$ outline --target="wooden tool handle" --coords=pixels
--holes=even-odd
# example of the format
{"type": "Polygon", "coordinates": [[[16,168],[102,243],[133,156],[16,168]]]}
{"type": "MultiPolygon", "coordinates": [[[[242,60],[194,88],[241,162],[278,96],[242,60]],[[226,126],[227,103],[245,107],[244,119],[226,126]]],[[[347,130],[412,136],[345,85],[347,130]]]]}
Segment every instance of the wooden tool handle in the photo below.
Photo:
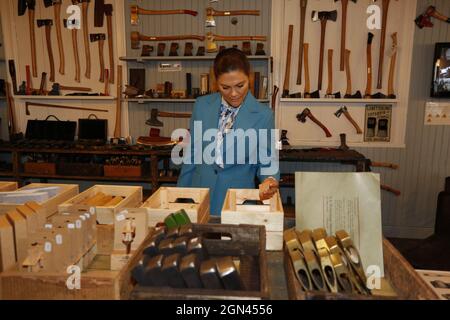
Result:
{"type": "Polygon", "coordinates": [[[72,40],[74,56],[75,64],[75,81],[79,83],[80,83],[81,79],[81,69],[79,56],[78,47],[78,34],[77,29],[72,29],[72,40]]]}
{"type": "Polygon", "coordinates": [[[350,65],[350,56],[351,52],[350,50],[346,50],[345,55],[346,72],[347,84],[346,95],[351,95],[352,93],[352,83],[350,65]]]}
{"type": "Polygon", "coordinates": [[[91,108],[84,108],[71,106],[57,105],[48,104],[42,103],[26,102],[26,107],[29,108],[30,106],[37,107],[54,108],[63,109],[80,110],[89,111],[104,112],[108,112],[108,110],[99,109],[91,108]]]}
{"type": "Polygon", "coordinates": [[[322,88],[323,71],[324,53],[325,36],[327,20],[322,18],[321,23],[321,31],[320,50],[319,70],[318,77],[318,90],[320,91],[322,88]]]}
{"type": "Polygon", "coordinates": [[[85,54],[86,66],[85,77],[90,80],[91,74],[91,64],[90,49],[89,34],[88,13],[88,9],[89,3],[87,2],[83,2],[82,4],[83,28],[84,42],[85,54]]]}
{"type": "Polygon", "coordinates": [[[312,113],[309,113],[308,116],[310,119],[320,127],[322,128],[326,135],[327,138],[332,137],[332,135],[328,129],[328,128],[313,116],[312,113]]]}
{"type": "Polygon", "coordinates": [[[110,95],[109,90],[109,84],[110,86],[109,79],[109,71],[108,69],[104,69],[104,84],[105,82],[104,91],[104,96],[108,96],[110,95]]]}
{"type": "Polygon", "coordinates": [[[365,97],[370,97],[372,94],[372,46],[371,44],[367,44],[367,83],[365,93],[365,97]]]}
{"type": "Polygon", "coordinates": [[[44,94],[46,79],[47,73],[43,72],[41,76],[41,81],[39,90],[39,94],[42,95],[44,94]]]}
{"type": "Polygon", "coordinates": [[[114,133],[114,137],[116,138],[120,138],[121,136],[121,112],[122,101],[121,96],[122,98],[122,66],[118,64],[117,69],[117,85],[116,116],[116,120],[114,133]]]}
{"type": "Polygon", "coordinates": [[[306,93],[310,93],[310,83],[309,64],[309,45],[308,43],[304,43],[303,48],[304,59],[305,77],[305,83],[304,92],[306,93]]]}
{"type": "Polygon", "coordinates": [[[399,165],[393,163],[377,162],[371,162],[370,166],[373,167],[378,167],[394,169],[395,170],[399,168],[399,165]]]}
{"type": "Polygon", "coordinates": [[[47,48],[49,57],[50,65],[50,76],[49,80],[52,82],[55,82],[55,72],[54,59],[52,47],[51,38],[51,26],[45,26],[46,40],[47,48]]]}
{"type": "Polygon", "coordinates": [[[283,89],[283,92],[289,92],[290,82],[290,76],[291,60],[292,48],[293,32],[294,26],[289,24],[288,39],[287,55],[286,62],[285,77],[283,89]]]}
{"type": "Polygon", "coordinates": [[[401,195],[401,191],[395,189],[386,185],[381,185],[381,189],[392,193],[397,196],[400,196],[401,195]]]}
{"type": "Polygon", "coordinates": [[[333,93],[333,49],[329,49],[328,52],[328,82],[327,95],[332,95],[333,93]]]}
{"type": "Polygon", "coordinates": [[[83,87],[78,87],[66,86],[60,85],[60,90],[75,91],[87,92],[91,92],[92,90],[91,88],[83,87]]]}
{"type": "Polygon", "coordinates": [[[142,41],[167,41],[186,40],[194,40],[203,41],[205,40],[205,36],[191,35],[169,36],[149,36],[139,35],[139,40],[142,41]]]}
{"type": "Polygon", "coordinates": [[[59,55],[59,73],[62,75],[66,74],[65,73],[65,58],[64,47],[62,38],[61,19],[60,20],[61,12],[61,3],[57,3],[55,4],[54,5],[54,19],[56,27],[57,39],[58,43],[59,55]]]}
{"type": "Polygon", "coordinates": [[[260,11],[258,10],[243,10],[225,11],[218,11],[214,10],[213,15],[216,16],[227,16],[246,15],[251,15],[258,16],[260,15],[260,11]]]}
{"type": "Polygon", "coordinates": [[[435,18],[442,21],[447,22],[449,22],[449,17],[445,16],[437,11],[435,10],[434,9],[430,15],[435,18]]]}
{"type": "Polygon", "coordinates": [[[104,53],[104,40],[100,40],[98,41],[99,51],[100,71],[100,79],[99,81],[103,83],[105,80],[105,72],[104,53]]]}
{"type": "Polygon", "coordinates": [[[6,90],[6,95],[8,107],[7,110],[8,117],[7,115],[8,121],[8,131],[10,136],[14,135],[16,132],[15,116],[14,105],[14,100],[11,91],[11,86],[9,82],[5,82],[6,90]]]}
{"type": "Polygon", "coordinates": [[[341,37],[341,46],[340,67],[340,71],[344,71],[345,69],[345,60],[346,40],[346,33],[348,5],[348,0],[341,0],[342,4],[342,16],[341,37]]]}
{"type": "Polygon", "coordinates": [[[385,45],[386,31],[388,14],[389,8],[390,0],[383,0],[382,21],[382,26],[380,44],[379,61],[378,74],[377,89],[382,89],[383,75],[384,57],[385,45]]]}
{"type": "Polygon", "coordinates": [[[302,84],[302,80],[303,58],[303,46],[304,42],[305,26],[306,16],[307,0],[301,0],[300,3],[301,10],[300,13],[301,18],[300,23],[300,32],[299,49],[298,64],[297,81],[297,85],[301,85],[302,84]]]}
{"type": "Polygon", "coordinates": [[[363,133],[363,132],[357,123],[352,117],[348,111],[344,111],[344,114],[345,116],[351,123],[355,128],[357,132],[358,135],[359,133],[359,135],[363,133]]]}
{"type": "Polygon", "coordinates": [[[173,118],[191,118],[192,116],[192,114],[190,113],[183,113],[165,112],[158,112],[158,116],[162,117],[173,118]]]}
{"type": "Polygon", "coordinates": [[[210,34],[208,36],[209,39],[212,38],[212,40],[223,41],[249,41],[253,40],[256,41],[267,41],[267,37],[265,36],[224,36],[220,35],[210,34]]]}
{"type": "Polygon", "coordinates": [[[34,23],[35,19],[35,11],[30,9],[28,10],[29,14],[29,27],[31,46],[32,67],[32,71],[33,77],[37,77],[37,65],[36,50],[35,29],[34,23]]]}
{"type": "Polygon", "coordinates": [[[113,39],[113,35],[112,16],[108,14],[107,19],[107,33],[108,37],[109,55],[109,61],[110,79],[110,83],[114,84],[115,80],[115,67],[114,58],[113,39]]]}
{"type": "Polygon", "coordinates": [[[391,58],[389,74],[388,85],[388,96],[393,96],[394,94],[394,77],[396,65],[397,55],[397,33],[393,33],[395,34],[392,34],[393,44],[393,49],[395,50],[391,58]]]}
{"type": "Polygon", "coordinates": [[[180,9],[182,10],[149,10],[138,7],[137,9],[137,13],[140,15],[166,15],[183,14],[187,14],[195,16],[198,14],[196,11],[190,10],[180,9]]]}

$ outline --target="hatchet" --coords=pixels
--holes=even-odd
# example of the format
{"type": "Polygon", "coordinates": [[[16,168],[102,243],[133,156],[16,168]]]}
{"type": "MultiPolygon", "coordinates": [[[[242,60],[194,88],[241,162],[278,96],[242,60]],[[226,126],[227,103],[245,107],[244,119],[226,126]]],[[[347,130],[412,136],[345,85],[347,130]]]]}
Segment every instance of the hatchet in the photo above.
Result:
{"type": "Polygon", "coordinates": [[[229,16],[248,15],[259,16],[261,11],[257,10],[246,10],[224,11],[218,11],[211,7],[207,7],[209,8],[206,8],[206,27],[216,27],[215,16],[229,16]]]}
{"type": "Polygon", "coordinates": [[[425,27],[433,27],[433,23],[431,21],[431,17],[433,17],[444,22],[449,23],[450,23],[450,18],[438,12],[434,6],[429,6],[425,12],[417,17],[415,20],[416,25],[421,29],[425,27]]]}
{"type": "Polygon", "coordinates": [[[334,93],[333,95],[333,53],[334,53],[333,49],[329,49],[328,52],[328,86],[325,98],[341,98],[341,96],[340,92],[334,93]]]}
{"type": "Polygon", "coordinates": [[[36,50],[35,29],[34,25],[35,17],[35,12],[36,0],[18,0],[18,15],[23,16],[28,8],[29,24],[29,28],[31,48],[32,65],[32,69],[33,77],[37,77],[37,73],[36,50]]]}
{"type": "Polygon", "coordinates": [[[99,81],[103,83],[105,79],[105,72],[104,53],[104,43],[106,39],[106,35],[101,33],[97,33],[99,34],[90,34],[90,38],[91,42],[98,42],[99,53],[100,69],[100,79],[99,81]]]}
{"type": "Polygon", "coordinates": [[[362,97],[361,93],[362,92],[358,91],[353,95],[352,94],[352,82],[350,66],[350,56],[351,52],[350,50],[346,50],[345,60],[346,64],[346,68],[347,86],[346,93],[344,97],[346,98],[355,99],[361,99],[362,97]]]}
{"type": "Polygon", "coordinates": [[[330,21],[336,22],[337,18],[337,11],[336,10],[332,11],[323,11],[319,12],[315,11],[312,12],[312,21],[314,22],[321,21],[321,30],[320,53],[319,72],[318,77],[318,90],[320,91],[322,88],[323,68],[324,54],[324,50],[326,30],[327,22],[330,21]]]}
{"type": "Polygon", "coordinates": [[[197,11],[181,9],[183,10],[148,10],[138,7],[140,6],[135,5],[131,5],[130,7],[131,15],[131,24],[134,25],[138,25],[139,19],[139,15],[166,15],[185,14],[189,15],[194,16],[194,17],[198,15],[197,11]]]}
{"type": "Polygon", "coordinates": [[[216,43],[216,41],[253,41],[251,40],[258,41],[267,41],[267,37],[265,36],[223,36],[214,34],[210,32],[208,32],[206,37],[207,45],[207,52],[212,53],[216,52],[218,51],[218,47],[216,43]]]}
{"type": "MultiPolygon", "coordinates": [[[[78,31],[76,27],[71,30],[72,34],[72,42],[74,58],[75,66],[75,81],[79,83],[80,83],[81,79],[81,71],[79,55],[78,48],[78,31]]],[[[69,23],[69,21],[65,19],[63,20],[65,28],[67,28],[69,23]]]]}
{"type": "Polygon", "coordinates": [[[74,5],[81,3],[82,7],[83,35],[85,52],[86,68],[85,73],[85,77],[90,80],[91,74],[91,60],[90,51],[89,32],[88,13],[90,0],[71,0],[74,5]]]}
{"type": "Polygon", "coordinates": [[[61,20],[61,8],[62,0],[44,0],[44,4],[46,8],[47,7],[53,6],[54,10],[54,20],[56,28],[57,37],[59,53],[59,63],[60,61],[59,72],[62,75],[66,74],[65,73],[65,56],[63,43],[62,39],[61,20]]]}
{"type": "Polygon", "coordinates": [[[327,138],[332,137],[332,135],[328,129],[318,120],[315,118],[309,108],[305,108],[301,113],[297,115],[297,120],[300,122],[305,123],[307,119],[308,118],[309,118],[321,128],[322,128],[326,135],[327,138]]]}
{"type": "Polygon", "coordinates": [[[192,35],[188,35],[166,36],[147,36],[143,35],[138,32],[131,32],[131,45],[132,49],[139,49],[140,47],[140,42],[143,41],[166,41],[187,40],[192,40],[205,41],[205,37],[204,36],[192,35]]]}
{"type": "MultiPolygon", "coordinates": [[[[334,0],[334,2],[336,2],[341,1],[342,5],[342,16],[341,37],[341,44],[340,67],[340,71],[344,71],[345,69],[345,58],[346,40],[347,18],[348,4],[349,0],[334,0]]],[[[356,3],[357,3],[357,0],[350,0],[356,3]]]]}
{"type": "Polygon", "coordinates": [[[374,36],[375,35],[369,32],[368,34],[367,47],[367,83],[364,98],[369,99],[367,98],[371,98],[372,92],[372,73],[373,75],[372,68],[372,44],[374,36]]]}
{"type": "Polygon", "coordinates": [[[44,27],[45,27],[45,31],[47,48],[49,57],[50,65],[50,76],[49,80],[52,82],[56,81],[55,80],[55,73],[54,60],[52,47],[51,38],[51,28],[53,25],[53,21],[50,19],[45,19],[41,20],[37,20],[37,24],[39,28],[44,27]]]}
{"type": "Polygon", "coordinates": [[[349,112],[346,106],[342,106],[335,114],[336,118],[340,118],[343,113],[345,116],[351,123],[355,128],[357,132],[357,134],[362,134],[363,132],[359,126],[356,122],[352,117],[349,112]]]}

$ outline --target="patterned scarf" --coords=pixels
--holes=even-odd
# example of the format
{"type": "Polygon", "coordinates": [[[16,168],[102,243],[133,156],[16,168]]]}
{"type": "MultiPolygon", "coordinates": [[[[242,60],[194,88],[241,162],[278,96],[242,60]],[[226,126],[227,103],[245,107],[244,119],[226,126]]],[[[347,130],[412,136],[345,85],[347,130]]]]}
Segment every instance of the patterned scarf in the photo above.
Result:
{"type": "Polygon", "coordinates": [[[226,134],[230,132],[233,128],[234,123],[237,115],[241,107],[236,108],[229,106],[227,102],[222,98],[218,128],[217,144],[216,149],[216,163],[219,167],[224,168],[224,164],[221,150],[222,148],[224,138],[226,134]]]}

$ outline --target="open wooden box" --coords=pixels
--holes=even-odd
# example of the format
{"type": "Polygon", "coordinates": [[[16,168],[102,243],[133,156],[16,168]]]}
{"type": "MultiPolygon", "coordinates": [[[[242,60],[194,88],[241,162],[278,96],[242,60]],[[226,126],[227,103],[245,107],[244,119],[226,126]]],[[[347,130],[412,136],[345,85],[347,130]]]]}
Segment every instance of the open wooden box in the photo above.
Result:
{"type": "Polygon", "coordinates": [[[84,201],[93,197],[101,192],[107,195],[124,198],[121,202],[113,206],[92,206],[90,210],[95,210],[97,217],[97,223],[104,225],[110,225],[114,224],[114,218],[117,213],[124,208],[132,208],[141,206],[143,195],[142,187],[136,186],[124,186],[102,185],[96,185],[72,198],[58,206],[58,210],[61,214],[66,210],[75,205],[81,205],[84,201]]]}
{"type": "Polygon", "coordinates": [[[154,193],[142,206],[148,209],[148,222],[150,227],[154,226],[158,223],[163,221],[169,215],[181,209],[184,209],[188,215],[192,223],[208,223],[210,215],[210,200],[209,189],[203,188],[184,188],[162,187],[154,193]],[[178,203],[176,199],[191,199],[194,203],[178,203]]]}
{"type": "Polygon", "coordinates": [[[295,275],[295,271],[292,265],[287,248],[284,249],[284,264],[286,276],[289,299],[294,300],[371,300],[392,299],[415,300],[431,299],[434,300],[440,298],[427,285],[421,277],[397,250],[393,246],[388,240],[384,239],[383,244],[384,265],[385,277],[381,279],[381,290],[372,290],[373,296],[338,293],[327,293],[316,291],[307,292],[303,290],[295,275]]]}
{"type": "Polygon", "coordinates": [[[259,200],[259,190],[245,189],[229,189],[226,196],[223,207],[221,217],[222,224],[240,224],[263,225],[266,229],[266,249],[270,251],[277,251],[282,250],[283,244],[284,216],[284,212],[281,199],[279,192],[269,200],[264,200],[262,205],[247,205],[243,203],[248,200],[255,201],[259,200]]]}
{"type": "Polygon", "coordinates": [[[137,285],[133,290],[131,294],[131,299],[140,300],[157,299],[180,300],[191,300],[195,299],[199,300],[212,299],[269,299],[270,295],[267,260],[265,248],[265,230],[263,226],[238,225],[193,224],[193,232],[203,237],[203,244],[207,252],[210,257],[219,256],[231,256],[240,261],[239,272],[246,289],[245,291],[220,290],[194,289],[178,289],[166,287],[144,287],[137,285]]]}
{"type": "MultiPolygon", "coordinates": [[[[60,191],[57,195],[41,203],[38,202],[39,205],[45,208],[46,213],[47,217],[48,217],[58,212],[58,205],[66,201],[75,196],[79,193],[79,186],[74,184],[49,184],[37,183],[33,183],[17,190],[18,191],[36,188],[55,187],[59,187],[60,191]]],[[[5,213],[9,211],[13,210],[20,205],[11,203],[0,203],[0,213],[5,213]]]]}
{"type": "Polygon", "coordinates": [[[64,272],[60,273],[37,273],[31,274],[18,271],[15,269],[0,274],[0,298],[6,300],[125,300],[129,299],[130,293],[134,286],[130,273],[133,266],[137,264],[145,247],[144,244],[150,240],[148,236],[144,242],[120,271],[110,271],[110,256],[97,254],[92,263],[88,266],[87,271],[81,273],[80,282],[80,289],[69,289],[66,284],[71,275],[64,272]]]}

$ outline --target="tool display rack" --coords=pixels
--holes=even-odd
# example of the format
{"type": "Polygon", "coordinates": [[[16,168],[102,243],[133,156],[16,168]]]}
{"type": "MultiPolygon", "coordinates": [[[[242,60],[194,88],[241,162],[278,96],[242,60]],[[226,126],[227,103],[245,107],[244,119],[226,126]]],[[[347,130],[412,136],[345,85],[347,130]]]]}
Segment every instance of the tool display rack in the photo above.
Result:
{"type": "MultiPolygon", "coordinates": [[[[162,183],[176,183],[178,178],[175,176],[171,177],[167,176],[159,177],[159,170],[161,162],[168,163],[171,153],[171,149],[151,150],[130,150],[105,148],[89,149],[43,148],[27,148],[11,146],[0,146],[0,156],[10,158],[11,163],[9,165],[12,170],[0,171],[0,177],[5,177],[12,178],[22,184],[28,179],[39,179],[44,182],[49,179],[56,180],[69,180],[125,182],[138,182],[151,184],[151,189],[152,193],[156,191],[162,183]],[[70,175],[46,174],[36,174],[24,172],[23,163],[24,157],[29,154],[42,154],[62,156],[73,155],[91,157],[128,156],[135,156],[144,158],[143,165],[149,169],[146,175],[139,177],[117,177],[70,175]]],[[[167,168],[164,163],[164,168],[167,168]]]]}
{"type": "MultiPolygon", "coordinates": [[[[265,56],[249,56],[252,71],[268,78],[267,97],[258,101],[267,105],[271,100],[273,64],[271,54],[271,25],[270,21],[272,4],[270,0],[254,1],[243,1],[233,0],[213,3],[201,1],[192,1],[188,2],[177,0],[169,2],[161,0],[153,1],[129,1],[125,7],[126,56],[121,56],[120,60],[126,62],[126,71],[129,78],[130,69],[145,69],[146,90],[155,88],[158,83],[172,82],[174,90],[186,90],[186,73],[192,73],[192,88],[200,88],[200,74],[209,74],[216,54],[205,52],[205,56],[196,56],[198,48],[202,46],[206,48],[206,43],[194,40],[180,41],[140,42],[141,49],[132,49],[131,44],[130,33],[135,31],[148,36],[185,35],[189,34],[206,36],[207,32],[212,32],[219,35],[234,36],[249,35],[253,36],[260,35],[268,37],[264,43],[265,56]],[[212,7],[217,10],[260,10],[260,16],[235,16],[238,20],[237,26],[231,23],[232,17],[216,17],[216,27],[210,28],[205,27],[206,7],[212,7]],[[143,9],[158,10],[188,9],[197,11],[199,15],[195,17],[188,15],[140,15],[138,25],[131,25],[130,5],[137,5],[143,9]],[[159,72],[158,67],[160,63],[175,63],[181,63],[181,71],[175,72],[159,72]],[[150,57],[141,57],[142,45],[150,45],[155,48],[150,57]],[[193,56],[184,56],[185,42],[193,42],[193,56]],[[169,56],[170,45],[175,42],[179,44],[178,56],[169,56]],[[157,56],[158,43],[166,43],[165,56],[157,56]]],[[[191,112],[196,99],[188,99],[123,99],[128,105],[131,136],[137,136],[148,135],[149,127],[144,124],[143,117],[150,118],[151,109],[157,108],[161,111],[176,112],[182,111],[191,112]]],[[[169,119],[160,132],[165,136],[170,136],[173,130],[180,128],[187,128],[189,124],[188,119],[169,119]]],[[[230,47],[236,45],[242,49],[242,41],[219,41],[216,45],[230,47]]],[[[251,41],[252,54],[255,54],[258,41],[251,41]]]]}

